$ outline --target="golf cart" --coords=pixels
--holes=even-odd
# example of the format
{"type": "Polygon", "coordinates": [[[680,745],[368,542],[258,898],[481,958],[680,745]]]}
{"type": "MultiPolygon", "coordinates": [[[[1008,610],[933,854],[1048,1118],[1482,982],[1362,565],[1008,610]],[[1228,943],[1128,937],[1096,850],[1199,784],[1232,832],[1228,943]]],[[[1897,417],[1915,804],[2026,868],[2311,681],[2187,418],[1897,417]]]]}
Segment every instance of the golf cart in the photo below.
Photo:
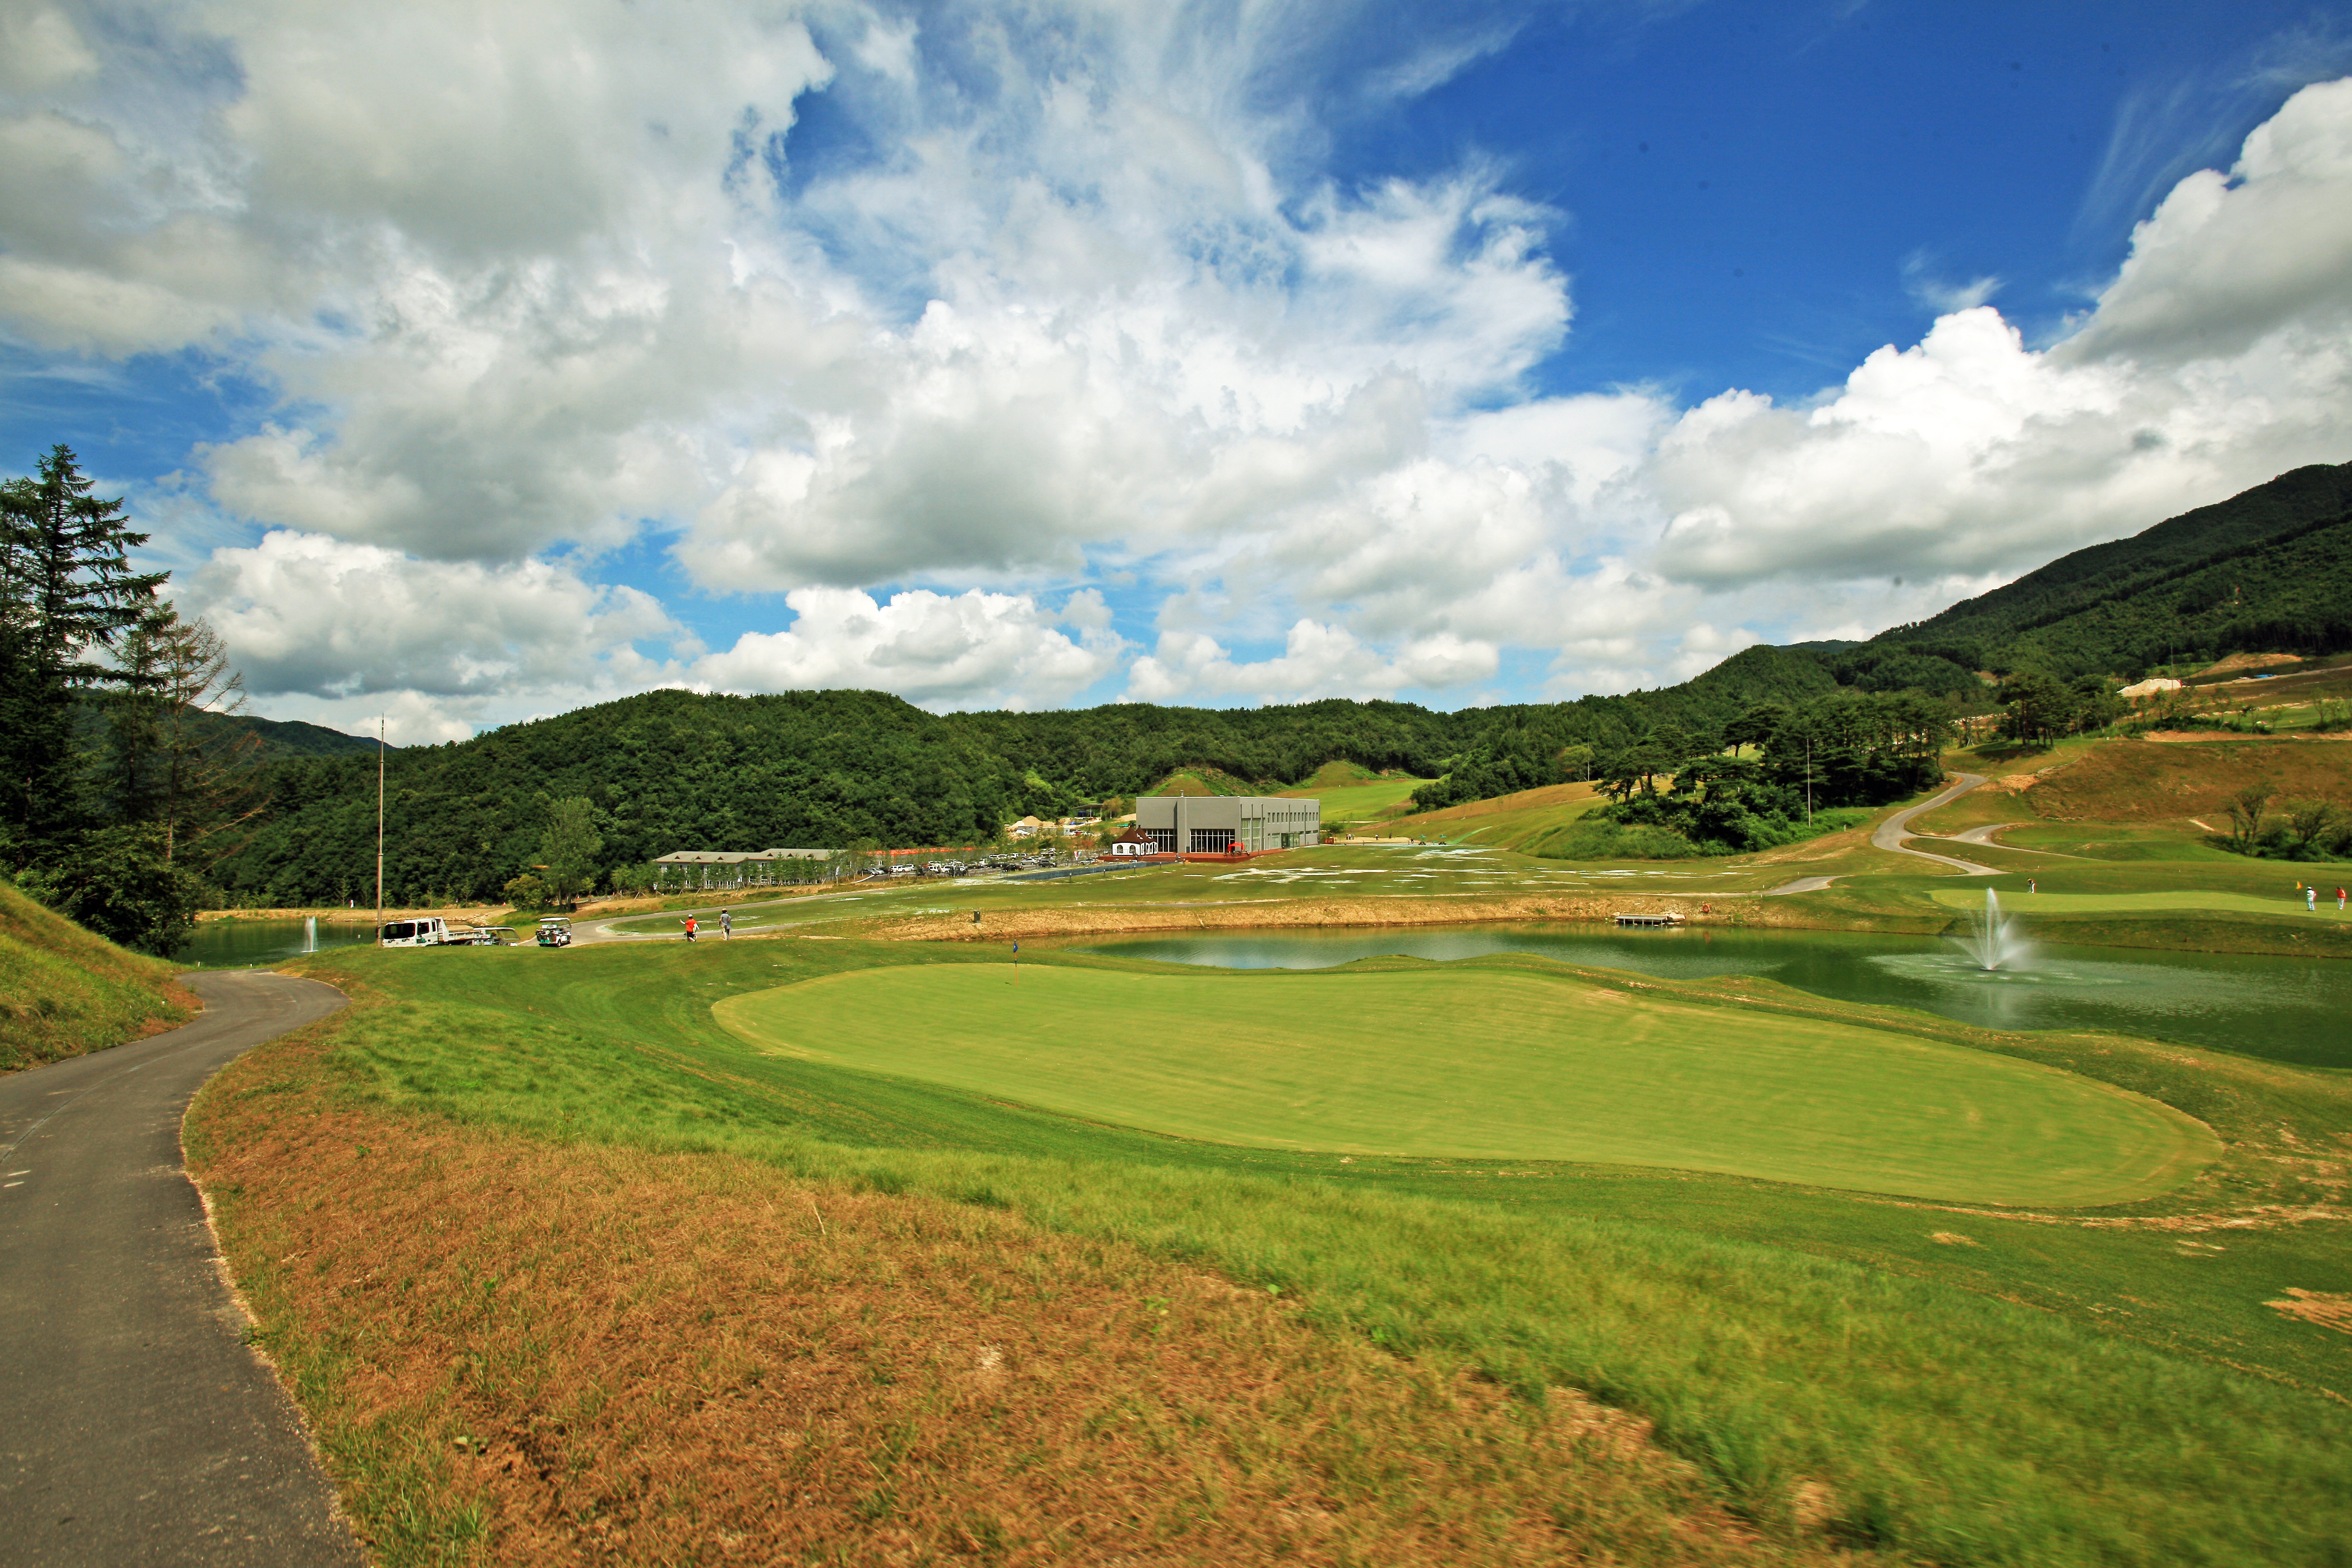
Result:
{"type": "Polygon", "coordinates": [[[567,917],[550,916],[541,918],[537,924],[536,944],[542,947],[566,947],[572,944],[571,921],[567,917]]]}

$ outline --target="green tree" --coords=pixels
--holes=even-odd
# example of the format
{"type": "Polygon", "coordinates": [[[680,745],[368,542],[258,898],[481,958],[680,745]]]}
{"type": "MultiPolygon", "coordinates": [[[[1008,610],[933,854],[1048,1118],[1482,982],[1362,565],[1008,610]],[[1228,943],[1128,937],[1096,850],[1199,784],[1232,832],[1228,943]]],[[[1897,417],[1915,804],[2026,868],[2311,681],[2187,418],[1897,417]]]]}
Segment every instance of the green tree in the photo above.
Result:
{"type": "Polygon", "coordinates": [[[2239,849],[2251,849],[2259,839],[2267,810],[2277,793],[2275,786],[2267,783],[2257,783],[2242,789],[2229,802],[2227,806],[2232,827],[2231,837],[2239,849]]]}
{"type": "Polygon", "coordinates": [[[0,856],[19,866],[66,844],[82,819],[73,727],[75,693],[108,682],[112,672],[90,657],[138,623],[168,574],[134,573],[127,554],[149,537],[131,530],[121,500],[99,500],[70,449],[59,444],[41,461],[36,476],[0,486],[0,856]]]}
{"type": "Polygon", "coordinates": [[[223,639],[202,619],[184,620],[168,601],[153,606],[123,636],[118,648],[113,689],[110,694],[104,792],[115,815],[123,821],[152,821],[163,829],[166,858],[175,860],[205,845],[198,868],[236,847],[235,842],[206,843],[223,831],[252,821],[261,811],[258,734],[223,726],[218,721],[242,713],[247,702],[242,675],[232,668],[223,639]]]}
{"type": "Polygon", "coordinates": [[[503,889],[511,907],[520,910],[534,910],[547,908],[557,901],[551,892],[549,883],[533,870],[525,870],[505,884],[503,889]]]}
{"type": "Polygon", "coordinates": [[[168,957],[187,942],[202,892],[200,880],[165,857],[161,829],[150,823],[89,830],[79,835],[47,865],[19,879],[24,890],[72,921],[119,943],[168,957]]]}
{"type": "Polygon", "coordinates": [[[2333,802],[2323,798],[2287,800],[2282,808],[2299,857],[2325,854],[2325,846],[2343,818],[2343,809],[2333,802]]]}
{"type": "Polygon", "coordinates": [[[597,826],[595,804],[584,795],[555,800],[549,805],[545,833],[539,848],[539,858],[546,873],[546,882],[555,900],[569,905],[593,886],[604,842],[597,826]]]}
{"type": "Polygon", "coordinates": [[[1996,696],[2004,708],[2002,734],[2028,744],[2047,744],[2074,727],[2080,707],[2082,698],[2061,684],[2054,677],[2036,669],[2015,672],[2001,687],[1996,696]]]}

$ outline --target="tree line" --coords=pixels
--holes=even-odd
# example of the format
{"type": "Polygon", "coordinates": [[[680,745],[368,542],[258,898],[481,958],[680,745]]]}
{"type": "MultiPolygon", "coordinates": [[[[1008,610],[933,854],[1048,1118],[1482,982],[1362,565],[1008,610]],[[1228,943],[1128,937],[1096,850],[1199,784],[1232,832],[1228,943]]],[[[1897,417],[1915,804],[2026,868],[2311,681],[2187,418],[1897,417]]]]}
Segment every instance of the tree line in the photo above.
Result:
{"type": "MultiPolygon", "coordinates": [[[[831,691],[737,697],[656,691],[440,745],[393,750],[384,762],[385,892],[399,903],[555,897],[643,879],[646,863],[670,849],[974,846],[1024,813],[1050,818],[1136,793],[1181,768],[1214,769],[1269,790],[1297,785],[1333,761],[1432,778],[1413,797],[1423,810],[1579,779],[1600,780],[1612,800],[1592,821],[1712,847],[1753,848],[1799,828],[1807,814],[1895,799],[1917,788],[1955,715],[1999,709],[2003,732],[2028,745],[2111,722],[2117,710],[2112,666],[2072,671],[2081,658],[2023,658],[1997,689],[1980,673],[2037,637],[2106,616],[2101,658],[2144,636],[2125,582],[2163,600],[2228,594],[2239,625],[2337,591],[2350,551],[2316,508],[2336,492],[2301,481],[2266,501],[2264,541],[2231,548],[2210,519],[2158,548],[2124,541],[2087,565],[2070,557],[2013,588],[1871,642],[1750,647],[1688,682],[1661,689],[1439,712],[1404,702],[1333,700],[1227,710],[1128,702],[1083,710],[931,714],[882,692],[831,691]]],[[[243,690],[216,635],[164,598],[165,574],[134,571],[129,554],[147,541],[59,446],[26,478],[5,482],[0,567],[0,863],[28,888],[101,930],[166,948],[194,899],[280,906],[364,900],[374,894],[375,753],[263,755],[254,727],[232,723],[243,690]]],[[[2334,635],[2316,612],[2302,625],[2322,642],[2334,635]]]]}
{"type": "Polygon", "coordinates": [[[127,943],[166,954],[184,942],[210,870],[259,809],[257,749],[250,736],[216,721],[241,710],[244,691],[219,636],[201,619],[184,618],[161,593],[169,574],[136,571],[129,557],[149,536],[131,528],[121,500],[99,498],[70,448],[59,444],[43,457],[32,475],[0,482],[0,866],[22,889],[89,928],[127,943]]]}

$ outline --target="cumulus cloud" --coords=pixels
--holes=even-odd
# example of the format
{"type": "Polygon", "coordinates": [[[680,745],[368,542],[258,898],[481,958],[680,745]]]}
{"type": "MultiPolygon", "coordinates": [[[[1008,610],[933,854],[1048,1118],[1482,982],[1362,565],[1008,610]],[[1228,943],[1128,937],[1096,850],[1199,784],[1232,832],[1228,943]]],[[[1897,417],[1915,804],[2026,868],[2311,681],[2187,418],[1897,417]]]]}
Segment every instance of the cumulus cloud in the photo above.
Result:
{"type": "Polygon", "coordinates": [[[1303,700],[1328,696],[1389,697],[1406,687],[1451,687],[1494,675],[1498,663],[1496,648],[1442,633],[1408,641],[1392,658],[1382,656],[1343,627],[1302,618],[1288,630],[1283,654],[1261,660],[1237,662],[1219,642],[1202,632],[1163,632],[1154,653],[1138,658],[1130,668],[1127,700],[1167,701],[1188,696],[1243,697],[1263,702],[1303,700]]]}
{"type": "MultiPolygon", "coordinates": [[[[2030,342],[1993,305],[1996,279],[1950,279],[1922,251],[1905,277],[1942,315],[1917,343],[1886,345],[1820,396],[1790,404],[1729,388],[1689,406],[1660,388],[1532,397],[1530,374],[1570,342],[1570,286],[1543,244],[1558,216],[1476,158],[1424,177],[1339,184],[1314,166],[1318,132],[1286,72],[1307,29],[1350,26],[1345,8],[923,7],[546,5],[321,9],[305,0],[227,0],[128,30],[47,4],[0,20],[0,321],[25,341],[111,358],[202,346],[281,395],[268,416],[189,455],[209,503],[254,531],[195,576],[257,686],[319,704],[413,692],[420,729],[671,680],[732,690],[874,685],[935,706],[1054,703],[1103,689],[1160,700],[1475,691],[1530,654],[1556,694],[1675,679],[1760,637],[1874,628],[2305,462],[2352,458],[2352,81],[2305,87],[2248,139],[2231,167],[2183,178],[2137,229],[2124,267],[2055,342],[2030,342]],[[653,529],[698,590],[772,597],[774,626],[706,654],[645,595],[596,583],[599,555],[653,529]],[[1139,656],[1095,588],[1116,576],[1158,637],[1139,656]]],[[[1507,42],[1507,29],[1401,44],[1332,99],[1409,99],[1507,42]]]]}
{"type": "Polygon", "coordinates": [[[1809,407],[1784,407],[1751,392],[1726,392],[1683,414],[1662,434],[1645,476],[1668,518],[1654,562],[1669,577],[1717,590],[1792,577],[1947,579],[2018,573],[2068,549],[2137,531],[2188,507],[2221,499],[2294,467],[2352,456],[2352,80],[2305,88],[2249,137],[2233,170],[2189,175],[2135,232],[2131,254],[2094,308],[2063,342],[2036,350],[1990,306],[1945,315],[1917,345],[1877,350],[1836,389],[1809,407]]]}
{"type": "Polygon", "coordinates": [[[519,692],[619,689],[650,683],[665,672],[634,647],[641,640],[670,638],[678,630],[656,601],[635,588],[594,584],[564,568],[537,559],[509,565],[432,562],[320,535],[273,530],[252,548],[223,548],[183,587],[183,604],[210,619],[229,643],[256,695],[292,693],[338,700],[389,691],[477,699],[519,692]]]}
{"type": "Polygon", "coordinates": [[[784,632],[744,634],[731,648],[695,660],[688,674],[694,684],[737,693],[833,688],[884,689],[935,708],[1021,708],[1063,702],[1114,668],[1124,643],[1109,632],[1099,595],[1075,595],[1063,617],[1077,626],[1076,638],[1059,628],[1033,597],[977,591],[950,596],[922,590],[899,593],[884,603],[856,590],[806,587],[784,596],[796,619],[784,632]]]}
{"type": "Polygon", "coordinates": [[[2155,365],[2200,359],[2237,360],[2269,335],[2287,331],[2299,339],[2342,333],[2352,318],[2352,79],[2305,87],[2249,136],[2230,171],[2201,170],[2181,180],[2134,233],[2131,253],[2083,329],[2063,350],[2065,358],[2085,361],[2125,358],[2155,365]]]}

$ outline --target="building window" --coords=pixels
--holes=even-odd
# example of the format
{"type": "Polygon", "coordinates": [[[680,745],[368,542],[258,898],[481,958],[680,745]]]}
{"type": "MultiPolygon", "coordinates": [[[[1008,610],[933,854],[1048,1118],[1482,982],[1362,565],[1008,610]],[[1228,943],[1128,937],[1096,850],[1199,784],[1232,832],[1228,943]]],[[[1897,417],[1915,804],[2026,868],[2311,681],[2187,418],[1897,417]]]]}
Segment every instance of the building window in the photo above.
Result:
{"type": "Polygon", "coordinates": [[[1212,828],[1192,828],[1191,832],[1191,853],[1223,853],[1232,849],[1234,837],[1234,830],[1212,828]]]}
{"type": "Polygon", "coordinates": [[[1173,828],[1153,828],[1146,830],[1151,838],[1153,853],[1176,853],[1176,834],[1173,828]]]}

